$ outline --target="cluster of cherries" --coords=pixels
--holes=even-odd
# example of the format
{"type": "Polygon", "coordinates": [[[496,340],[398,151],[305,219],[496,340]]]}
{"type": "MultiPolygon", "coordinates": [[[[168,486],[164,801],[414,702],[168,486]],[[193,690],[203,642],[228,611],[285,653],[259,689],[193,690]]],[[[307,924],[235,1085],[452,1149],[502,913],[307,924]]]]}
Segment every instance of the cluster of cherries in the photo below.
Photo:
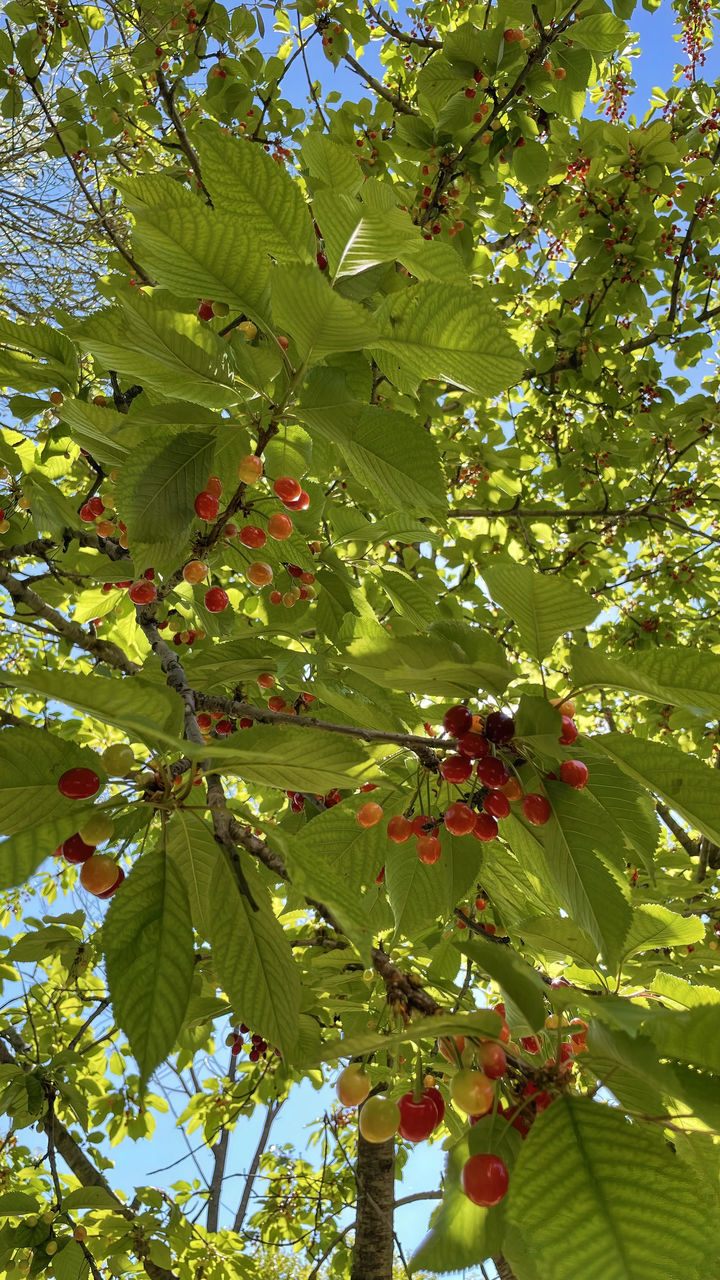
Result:
{"type": "MultiPolygon", "coordinates": [[[[478,793],[472,792],[468,803],[465,799],[453,801],[441,817],[394,815],[388,822],[387,835],[392,842],[400,844],[415,836],[418,859],[427,864],[437,863],[442,851],[437,832],[441,822],[453,836],[473,835],[480,842],[490,842],[498,837],[498,821],[509,816],[512,802],[519,801],[523,816],[533,825],[540,826],[547,823],[551,815],[551,806],[546,796],[538,792],[524,793],[521,783],[508,767],[513,766],[510,752],[503,760],[502,751],[507,752],[515,735],[515,720],[501,712],[491,712],[483,721],[464,705],[455,705],[443,717],[443,729],[456,739],[456,752],[447,755],[439,765],[440,776],[451,785],[462,786],[470,781],[474,773],[482,787],[478,793]],[[480,812],[473,804],[478,802],[483,806],[480,812]]],[[[585,788],[589,777],[587,767],[581,760],[562,761],[559,767],[559,780],[578,790],[585,788]]],[[[558,740],[562,746],[571,745],[579,734],[572,717],[574,704],[565,699],[561,704],[567,713],[561,715],[561,734],[558,740]]],[[[357,819],[362,827],[375,826],[383,817],[382,805],[369,801],[358,810],[357,819]]],[[[547,778],[556,779],[558,775],[549,772],[547,778]]]]}
{"type": "Polygon", "coordinates": [[[352,1063],[341,1072],[336,1083],[337,1096],[343,1106],[353,1108],[364,1103],[359,1120],[359,1128],[363,1138],[372,1143],[384,1142],[397,1134],[405,1140],[414,1143],[426,1140],[442,1122],[445,1114],[445,1103],[440,1090],[436,1088],[432,1077],[425,1077],[433,1083],[424,1083],[423,1087],[406,1093],[396,1102],[378,1094],[368,1098],[371,1087],[370,1078],[361,1063],[352,1063]]]}
{"type": "MultiPolygon", "coordinates": [[[[91,817],[78,832],[71,836],[54,851],[54,856],[63,856],[68,863],[81,864],[80,881],[84,888],[98,898],[111,898],[125,878],[125,872],[110,855],[97,853],[97,846],[111,837],[113,833],[113,823],[105,814],[99,812],[91,817]]],[[[85,767],[75,767],[63,773],[57,783],[60,794],[69,799],[85,800],[94,797],[100,790],[100,779],[93,769],[85,767]]]]}
{"type": "MultiPolygon", "coordinates": [[[[259,1034],[253,1033],[251,1036],[248,1057],[251,1064],[267,1058],[268,1044],[259,1034]]],[[[249,1033],[249,1028],[245,1023],[241,1024],[237,1033],[233,1032],[226,1037],[226,1044],[230,1049],[232,1055],[236,1057],[242,1052],[245,1043],[243,1037],[249,1033]]],[[[273,1050],[274,1056],[280,1056],[278,1050],[273,1050]]]]}
{"type": "MultiPolygon", "coordinates": [[[[267,531],[258,525],[248,524],[240,528],[230,522],[223,529],[227,538],[236,537],[241,544],[249,549],[259,550],[266,544],[268,536],[276,541],[286,541],[293,532],[292,519],[284,512],[276,512],[269,517],[267,531]]],[[[300,599],[311,599],[315,597],[314,575],[294,564],[287,564],[286,569],[294,583],[286,593],[273,589],[269,596],[270,604],[291,607],[300,599]]],[[[309,496],[295,477],[281,475],[273,483],[273,491],[288,510],[305,510],[309,505],[309,496]]],[[[218,477],[211,476],[205,487],[195,498],[194,506],[197,517],[207,522],[216,520],[219,514],[222,484],[218,477]]],[[[263,476],[263,460],[256,455],[245,455],[238,467],[238,478],[247,486],[257,484],[263,476]]],[[[270,584],[275,576],[271,564],[257,559],[249,564],[246,571],[247,578],[255,586],[261,588],[270,584]]],[[[205,606],[210,612],[219,613],[229,606],[227,593],[221,587],[210,587],[205,596],[205,606]]],[[[184,580],[194,585],[204,581],[208,572],[208,565],[199,560],[193,560],[184,565],[183,574],[184,580]]]]}

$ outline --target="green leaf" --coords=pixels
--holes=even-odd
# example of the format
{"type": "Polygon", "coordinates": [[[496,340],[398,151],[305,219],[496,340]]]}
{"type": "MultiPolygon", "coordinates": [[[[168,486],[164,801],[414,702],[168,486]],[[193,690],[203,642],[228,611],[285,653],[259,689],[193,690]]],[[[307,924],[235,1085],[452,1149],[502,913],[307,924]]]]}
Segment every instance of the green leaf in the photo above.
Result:
{"type": "Polygon", "coordinates": [[[554,817],[545,828],[545,850],[549,869],[558,888],[563,894],[572,918],[595,942],[609,967],[615,967],[620,957],[622,944],[630,925],[631,909],[618,882],[594,852],[603,837],[592,808],[584,796],[563,784],[549,783],[547,789],[554,817]]]}
{"type": "Polygon", "coordinates": [[[358,304],[347,299],[333,289],[325,275],[314,266],[288,267],[274,274],[271,282],[273,315],[277,327],[293,339],[303,363],[314,363],[331,354],[362,349],[376,339],[377,332],[373,317],[358,304]]]}
{"type": "Polygon", "coordinates": [[[360,203],[350,195],[344,195],[334,191],[321,191],[313,197],[313,212],[322,232],[332,279],[354,275],[385,262],[403,261],[406,252],[420,253],[424,244],[419,227],[413,225],[408,212],[396,208],[374,210],[360,203]]]}
{"type": "Polygon", "coordinates": [[[350,643],[343,658],[343,664],[365,675],[382,687],[414,693],[425,693],[440,696],[471,696],[478,688],[499,693],[508,683],[511,669],[502,649],[492,637],[480,629],[474,630],[461,624],[433,624],[424,635],[393,639],[381,626],[363,623],[356,627],[356,638],[350,643]]]}
{"type": "MultiPolygon", "coordinates": [[[[69,769],[78,766],[93,768],[104,785],[105,775],[97,756],[89,750],[80,748],[48,731],[24,727],[3,728],[0,732],[0,833],[10,836],[49,824],[58,824],[52,830],[63,830],[66,822],[72,824],[87,816],[88,806],[85,802],[64,798],[58,790],[57,783],[61,775],[69,769]]],[[[27,847],[21,843],[13,846],[16,856],[22,860],[27,847]]],[[[39,850],[38,862],[54,849],[54,844],[49,848],[39,850]]],[[[73,824],[67,834],[71,834],[78,827],[73,824]]]]}
{"type": "Polygon", "coordinates": [[[555,1280],[578,1280],[578,1259],[582,1259],[582,1280],[678,1280],[702,1280],[714,1266],[718,1211],[712,1191],[690,1175],[685,1165],[680,1166],[660,1129],[638,1123],[630,1125],[617,1109],[585,1099],[560,1097],[534,1123],[518,1157],[508,1193],[508,1217],[515,1224],[529,1252],[534,1256],[540,1275],[555,1280]],[[672,1205],[672,1212],[663,1216],[662,1249],[658,1248],[658,1205],[672,1205]],[[568,1188],[572,1188],[572,1208],[568,1213],[568,1188]]]}
{"type": "MultiPolygon", "coordinates": [[[[297,414],[313,433],[318,433],[341,450],[351,474],[382,502],[394,509],[401,495],[408,513],[427,515],[428,511],[440,511],[447,503],[446,487],[435,443],[418,420],[405,413],[378,406],[362,406],[344,397],[341,380],[332,372],[326,383],[322,404],[305,402],[297,408],[297,414]]],[[[323,390],[322,384],[315,382],[313,400],[317,401],[323,390]]]]}
{"type": "Polygon", "coordinates": [[[660,797],[689,823],[716,844],[720,844],[720,772],[710,768],[694,756],[686,754],[669,745],[636,738],[628,734],[610,733],[593,738],[593,744],[604,752],[625,772],[660,797]]]}
{"type": "Polygon", "coordinates": [[[118,1204],[116,1197],[104,1187],[91,1185],[87,1187],[80,1187],[63,1195],[63,1207],[69,1211],[76,1209],[107,1209],[117,1210],[118,1204]]]}
{"type": "Polygon", "coordinates": [[[583,687],[617,688],[667,704],[689,708],[694,714],[720,717],[720,656],[693,648],[671,647],[635,652],[631,664],[607,657],[602,651],[582,646],[572,649],[573,684],[583,687]]]}
{"type": "Polygon", "coordinates": [[[695,1068],[704,1068],[720,1076],[720,1005],[716,1002],[705,1005],[700,1005],[687,1010],[671,1010],[653,1009],[652,1014],[647,1016],[642,1029],[654,1040],[660,1058],[673,1058],[691,1065],[695,1068]]]}
{"type": "Polygon", "coordinates": [[[52,1260],[52,1273],[56,1280],[86,1280],[90,1270],[90,1265],[80,1245],[73,1240],[69,1240],[61,1246],[52,1260]]]}
{"type": "Polygon", "coordinates": [[[513,152],[513,165],[517,179],[533,190],[547,181],[550,165],[550,158],[547,147],[532,139],[525,139],[523,147],[516,147],[513,152]]]}
{"type": "Polygon", "coordinates": [[[72,332],[81,348],[92,354],[106,367],[147,388],[151,388],[170,399],[220,409],[234,406],[237,400],[227,346],[205,322],[161,303],[161,296],[128,289],[122,300],[122,305],[94,313],[91,318],[73,325],[72,332]]]}
{"type": "Polygon", "coordinates": [[[357,157],[349,146],[344,146],[318,131],[312,131],[304,139],[301,150],[301,158],[310,175],[313,192],[313,212],[317,210],[318,192],[330,187],[336,192],[346,192],[353,195],[363,186],[364,176],[359,166],[357,157]]]}
{"type": "Polygon", "coordinates": [[[209,939],[211,927],[211,909],[210,888],[218,859],[221,855],[210,826],[204,820],[179,808],[166,825],[166,851],[185,887],[189,901],[193,925],[200,936],[205,939],[209,939]]]}
{"type": "Polygon", "coordinates": [[[566,916],[558,916],[542,915],[520,920],[516,927],[518,932],[524,943],[544,954],[559,958],[570,957],[577,960],[582,964],[594,967],[597,961],[599,947],[578,924],[566,916]]]}
{"type": "Polygon", "coordinates": [[[7,351],[0,351],[0,361],[7,359],[12,362],[12,352],[19,353],[18,365],[19,369],[25,364],[37,371],[39,381],[36,386],[17,389],[40,390],[50,386],[66,391],[73,390],[77,375],[77,356],[72,343],[60,330],[35,319],[32,324],[24,324],[2,316],[0,320],[0,343],[7,351]],[[35,364],[24,358],[29,354],[44,360],[44,365],[35,364]]]}
{"type": "Polygon", "coordinates": [[[248,782],[258,783],[281,789],[325,794],[334,787],[356,787],[376,772],[369,758],[357,744],[350,739],[330,733],[312,733],[294,726],[258,725],[251,729],[246,729],[221,742],[214,741],[203,747],[186,744],[187,753],[198,759],[210,757],[218,762],[224,772],[233,774],[248,782]]]}
{"type": "Polygon", "coordinates": [[[514,622],[524,644],[537,659],[547,658],[560,635],[590,624],[601,608],[579,585],[560,577],[545,575],[530,566],[507,562],[500,566],[480,570],[493,600],[501,606],[514,622]]]}
{"type": "Polygon", "coordinates": [[[217,860],[211,883],[207,910],[214,965],[219,981],[231,1002],[237,1019],[245,1021],[273,1047],[278,1048],[286,1059],[291,1057],[297,1039],[301,992],[299,974],[283,928],[274,915],[268,893],[249,859],[239,852],[243,873],[258,909],[254,911],[246,896],[242,894],[226,856],[217,860]]]}
{"type": "Polygon", "coordinates": [[[511,1172],[522,1144],[521,1135],[497,1115],[485,1117],[478,1122],[449,1149],[443,1187],[443,1200],[431,1217],[431,1230],[410,1261],[410,1273],[429,1268],[435,1274],[475,1267],[477,1261],[501,1253],[506,1219],[506,1199],[489,1209],[474,1204],[462,1190],[462,1170],[471,1155],[490,1153],[499,1154],[511,1172]]]}
{"type": "Polygon", "coordinates": [[[212,473],[214,438],[207,430],[179,428],[150,438],[134,450],[119,472],[116,488],[116,499],[119,515],[127,527],[133,561],[137,574],[152,566],[159,575],[171,571],[190,554],[190,531],[195,520],[194,501],[212,473]]]}
{"type": "Polygon", "coordinates": [[[546,1011],[544,999],[545,985],[540,975],[510,947],[499,946],[477,936],[466,940],[455,939],[453,945],[463,954],[469,957],[480,971],[498,983],[508,1000],[514,1004],[526,1020],[529,1030],[533,1032],[543,1028],[545,1021],[546,1011]]]}
{"type": "Polygon", "coordinates": [[[121,729],[130,737],[151,744],[166,743],[175,744],[182,727],[182,703],[164,684],[143,675],[96,677],[33,668],[27,675],[16,673],[13,680],[18,687],[65,704],[103,723],[121,729]]]}
{"type": "Polygon", "coordinates": [[[342,930],[368,963],[373,939],[368,915],[377,898],[375,879],[384,862],[386,840],[384,823],[367,830],[358,825],[355,809],[346,802],[328,810],[309,821],[295,838],[288,840],[286,861],[293,885],[306,897],[322,902],[338,921],[342,930]]]}
{"type": "Polygon", "coordinates": [[[626,959],[640,952],[681,945],[689,945],[702,941],[705,935],[705,926],[699,917],[684,917],[659,903],[647,903],[633,909],[631,926],[623,944],[623,954],[626,959]]]}
{"type": "Polygon", "coordinates": [[[628,30],[627,24],[609,12],[578,14],[578,19],[573,25],[573,42],[588,49],[594,53],[608,54],[623,47],[627,38],[628,30]]]}
{"type": "Polygon", "coordinates": [[[157,280],[175,293],[224,302],[259,323],[268,324],[270,260],[257,236],[239,236],[237,215],[209,208],[202,198],[192,194],[170,178],[154,176],[136,179],[119,184],[128,205],[135,215],[134,241],[140,248],[142,260],[157,280]]]}
{"type": "Polygon", "coordinates": [[[238,229],[252,229],[252,236],[280,263],[315,262],[315,239],[310,216],[299,184],[257,144],[221,133],[218,126],[208,121],[202,121],[192,133],[199,155],[202,173],[216,209],[226,212],[234,218],[238,229]]]}
{"type": "Polygon", "coordinates": [[[126,1034],[143,1078],[147,1079],[171,1051],[184,1019],[193,978],[194,954],[190,908],[184,886],[164,851],[159,848],[143,854],[134,864],[130,875],[114,896],[103,929],[103,944],[110,992],[117,1021],[126,1034]]]}
{"type": "Polygon", "coordinates": [[[654,853],[659,837],[660,827],[651,796],[609,759],[594,751],[590,754],[583,743],[583,757],[589,768],[589,781],[585,791],[604,809],[606,817],[603,821],[611,821],[613,831],[620,830],[623,842],[627,847],[630,855],[638,858],[645,869],[652,870],[654,853]]]}
{"type": "Polygon", "coordinates": [[[497,395],[517,382],[522,374],[522,360],[499,312],[484,298],[480,289],[456,284],[449,290],[445,284],[424,282],[392,295],[377,309],[376,316],[382,336],[374,357],[391,382],[396,382],[396,367],[401,371],[403,389],[415,388],[426,379],[440,379],[482,396],[497,395]]]}
{"type": "Polygon", "coordinates": [[[0,1217],[19,1216],[38,1212],[39,1205],[37,1197],[31,1193],[18,1190],[4,1193],[0,1197],[0,1217]]]}
{"type": "Polygon", "coordinates": [[[317,1062],[331,1062],[346,1057],[350,1058],[364,1056],[386,1049],[390,1051],[406,1043],[419,1044],[449,1035],[471,1037],[498,1037],[503,1022],[498,1015],[489,1010],[447,1014],[418,1018],[401,1029],[385,1034],[370,1032],[326,1042],[317,1062]]]}
{"type": "Polygon", "coordinates": [[[593,1019],[590,1023],[587,1037],[588,1055],[582,1059],[599,1077],[607,1079],[612,1092],[624,1106],[648,1114],[657,1114],[678,1109],[678,1101],[685,1104],[705,1123],[715,1130],[720,1126],[720,1096],[715,1079],[679,1064],[658,1061],[657,1047],[647,1035],[631,1036],[619,1030],[612,1030],[593,1019]]]}

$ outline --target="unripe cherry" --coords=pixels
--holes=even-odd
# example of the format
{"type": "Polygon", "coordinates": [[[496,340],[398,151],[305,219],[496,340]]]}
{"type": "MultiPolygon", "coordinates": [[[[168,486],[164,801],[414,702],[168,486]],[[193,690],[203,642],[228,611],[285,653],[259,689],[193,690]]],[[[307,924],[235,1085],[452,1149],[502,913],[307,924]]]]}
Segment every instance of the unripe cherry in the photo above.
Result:
{"type": "Polygon", "coordinates": [[[201,582],[206,578],[208,571],[208,567],[206,563],[198,560],[194,560],[187,563],[183,569],[183,579],[190,584],[196,584],[201,582]]]}
{"type": "Polygon", "coordinates": [[[263,475],[263,462],[262,458],[255,455],[247,455],[243,457],[238,465],[238,478],[247,485],[252,485],[257,483],[263,475]]]}
{"type": "Polygon", "coordinates": [[[362,805],[358,811],[356,817],[359,824],[365,828],[369,828],[375,825],[382,819],[383,813],[382,806],[375,802],[370,801],[362,805]]]}
{"type": "Polygon", "coordinates": [[[254,585],[260,587],[267,585],[273,580],[273,571],[270,565],[265,562],[253,562],[248,567],[246,572],[248,580],[254,585]]]}
{"type": "Polygon", "coordinates": [[[268,525],[268,534],[275,540],[286,540],[291,536],[293,529],[293,524],[291,518],[283,513],[275,513],[270,518],[268,525]]]}

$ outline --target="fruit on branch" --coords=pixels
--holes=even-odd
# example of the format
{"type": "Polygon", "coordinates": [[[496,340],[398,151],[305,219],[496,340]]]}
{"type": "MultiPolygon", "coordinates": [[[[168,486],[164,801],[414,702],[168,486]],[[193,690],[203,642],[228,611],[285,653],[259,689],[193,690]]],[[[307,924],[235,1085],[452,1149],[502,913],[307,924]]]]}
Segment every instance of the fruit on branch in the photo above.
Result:
{"type": "MultiPolygon", "coordinates": [[[[437,1117],[437,1126],[441,1123],[445,1114],[445,1102],[442,1094],[439,1089],[432,1085],[426,1085],[422,1096],[431,1100],[435,1108],[437,1117]]],[[[431,1081],[435,1078],[431,1076],[424,1078],[431,1081]]]]}
{"type": "Polygon", "coordinates": [[[587,784],[589,775],[587,767],[583,762],[575,760],[570,761],[563,761],[559,768],[560,779],[565,783],[578,790],[583,789],[587,784]]]}
{"type": "Polygon", "coordinates": [[[406,842],[413,833],[413,826],[409,819],[401,815],[396,815],[391,817],[388,823],[387,832],[388,837],[392,842],[400,844],[406,842]]]}
{"type": "Polygon", "coordinates": [[[490,750],[490,745],[488,739],[483,735],[473,730],[458,736],[457,745],[459,753],[471,759],[479,759],[487,756],[490,750]]]}
{"type": "Polygon", "coordinates": [[[83,840],[80,834],[76,833],[70,837],[62,844],[61,848],[62,854],[69,863],[74,864],[82,863],[88,860],[95,852],[95,845],[87,842],[83,840]]]}
{"type": "Polygon", "coordinates": [[[183,567],[183,578],[187,583],[195,585],[203,581],[207,577],[208,567],[206,563],[199,560],[191,560],[183,567]]]}
{"type": "Polygon", "coordinates": [[[390,1099],[375,1094],[365,1102],[359,1115],[359,1130],[365,1140],[371,1143],[382,1143],[393,1137],[397,1132],[400,1124],[401,1116],[397,1103],[390,1099]]]}
{"type": "Polygon", "coordinates": [[[568,715],[563,715],[561,723],[562,727],[561,735],[559,736],[558,740],[559,744],[568,746],[572,744],[578,736],[578,730],[573,720],[568,715]]]}
{"type": "Polygon", "coordinates": [[[575,716],[576,707],[575,702],[571,699],[565,699],[559,697],[551,699],[551,705],[560,710],[562,715],[571,719],[575,716]]]}
{"type": "Polygon", "coordinates": [[[472,830],[472,835],[481,842],[490,842],[498,837],[498,825],[496,819],[491,815],[487,813],[479,813],[476,818],[474,826],[472,830]]]}
{"type": "Polygon", "coordinates": [[[246,342],[252,342],[257,337],[258,329],[254,323],[250,321],[243,321],[236,326],[236,331],[242,334],[246,342]]]}
{"type": "Polygon", "coordinates": [[[472,772],[472,764],[470,759],[466,756],[454,754],[446,757],[439,766],[440,773],[444,780],[455,785],[460,784],[468,780],[472,772]]]}
{"type": "Polygon", "coordinates": [[[250,525],[242,527],[238,536],[241,543],[249,548],[258,549],[264,546],[267,540],[267,536],[261,527],[250,525]]]}
{"type": "Polygon", "coordinates": [[[438,1116],[436,1103],[423,1092],[417,1102],[412,1091],[401,1096],[397,1103],[400,1113],[399,1136],[405,1140],[414,1143],[426,1140],[438,1125],[438,1116]]]}
{"type": "Polygon", "coordinates": [[[522,785],[516,777],[511,776],[507,783],[503,784],[500,789],[509,801],[513,802],[521,798],[523,794],[522,785]]]}
{"type": "Polygon", "coordinates": [[[260,688],[269,689],[274,687],[275,683],[275,677],[269,673],[263,673],[257,677],[257,683],[260,688]]]}
{"type": "Polygon", "coordinates": [[[510,802],[506,796],[499,790],[491,790],[485,797],[483,803],[483,810],[497,819],[502,819],[507,817],[510,812],[510,802]]]}
{"type": "Polygon", "coordinates": [[[291,510],[305,510],[309,507],[310,501],[309,494],[302,488],[299,495],[296,499],[285,502],[286,507],[291,510]]]}
{"type": "Polygon", "coordinates": [[[427,865],[432,865],[438,861],[442,853],[442,847],[439,840],[436,836],[426,835],[422,835],[417,838],[416,847],[417,855],[420,861],[427,865]]]}
{"type": "Polygon", "coordinates": [[[475,1204],[484,1207],[491,1207],[500,1203],[506,1194],[509,1183],[508,1170],[503,1160],[495,1155],[482,1153],[471,1156],[463,1167],[462,1178],[463,1189],[467,1197],[475,1204]]]}
{"type": "Polygon", "coordinates": [[[484,732],[489,741],[498,745],[505,745],[511,741],[515,734],[515,719],[498,712],[492,712],[486,717],[484,732]]]}
{"type": "Polygon", "coordinates": [[[217,587],[212,587],[205,593],[204,602],[206,608],[209,612],[214,613],[222,612],[227,608],[229,601],[228,596],[224,589],[217,587]]]}
{"type": "Polygon", "coordinates": [[[214,317],[213,305],[211,300],[200,300],[197,312],[197,317],[204,321],[212,320],[214,317]]]}
{"type": "Polygon", "coordinates": [[[222,494],[223,488],[221,480],[216,476],[210,476],[205,486],[204,491],[219,499],[222,494]]]}
{"type": "Polygon", "coordinates": [[[450,708],[445,714],[442,721],[444,730],[453,737],[458,737],[470,731],[472,727],[472,714],[466,706],[459,704],[450,708]]]}
{"type": "Polygon", "coordinates": [[[51,405],[58,407],[64,403],[64,396],[62,392],[56,390],[50,393],[49,398],[51,405]]]}
{"type": "Polygon", "coordinates": [[[498,757],[489,756],[479,761],[476,770],[479,779],[487,788],[498,789],[509,781],[510,775],[505,765],[498,757]]]}
{"type": "Polygon", "coordinates": [[[382,806],[375,802],[369,801],[362,805],[358,811],[356,817],[358,822],[362,827],[367,828],[374,826],[381,821],[383,814],[382,806]]]}
{"type": "Polygon", "coordinates": [[[289,516],[280,512],[272,515],[269,520],[268,525],[268,534],[275,540],[279,541],[288,539],[291,535],[293,530],[293,523],[289,516]]]}
{"type": "Polygon", "coordinates": [[[133,603],[139,606],[150,604],[157,598],[157,589],[153,583],[143,578],[138,580],[132,584],[128,590],[128,594],[133,603]]]}
{"type": "Polygon", "coordinates": [[[524,815],[532,825],[544,825],[548,822],[551,815],[551,809],[548,798],[538,793],[529,793],[523,797],[521,804],[521,808],[524,815]]]}
{"type": "Polygon", "coordinates": [[[296,478],[288,476],[280,476],[274,483],[273,488],[276,495],[284,502],[290,502],[298,499],[302,491],[300,483],[296,478]]]}
{"type": "Polygon", "coordinates": [[[108,855],[92,853],[94,854],[83,863],[80,876],[81,884],[87,891],[97,896],[113,888],[118,880],[118,864],[108,855]]]}
{"type": "Polygon", "coordinates": [[[367,1098],[371,1087],[370,1078],[361,1063],[350,1063],[341,1073],[336,1082],[336,1094],[342,1105],[346,1107],[357,1107],[367,1098]]]}
{"type": "Polygon", "coordinates": [[[110,839],[114,831],[114,825],[111,819],[102,811],[92,815],[88,821],[80,828],[79,835],[86,844],[96,846],[110,839]]]}
{"type": "Polygon", "coordinates": [[[228,303],[214,301],[211,305],[214,317],[225,318],[229,313],[230,309],[228,303]]]}
{"type": "Polygon", "coordinates": [[[246,572],[248,580],[255,586],[262,587],[269,584],[273,579],[273,571],[270,565],[265,562],[253,562],[248,567],[246,572]]]}
{"type": "Polygon", "coordinates": [[[465,1067],[459,1070],[452,1078],[450,1084],[450,1091],[451,1097],[456,1106],[467,1114],[479,1116],[486,1114],[491,1108],[494,1100],[494,1089],[490,1080],[484,1072],[465,1067]]]}
{"type": "Polygon", "coordinates": [[[478,1047],[477,1054],[478,1062],[486,1076],[492,1080],[501,1078],[507,1070],[507,1057],[501,1045],[493,1041],[485,1041],[478,1047]]]}
{"type": "Polygon", "coordinates": [[[254,485],[259,481],[263,474],[263,461],[261,457],[254,455],[245,455],[240,461],[238,465],[238,479],[247,485],[254,485]]]}
{"type": "Polygon", "coordinates": [[[117,877],[114,883],[107,889],[102,892],[97,893],[95,896],[103,900],[108,899],[113,896],[116,891],[125,878],[125,871],[121,868],[117,868],[117,877]]]}
{"type": "Polygon", "coordinates": [[[135,758],[132,749],[126,744],[118,743],[111,745],[102,752],[101,759],[102,765],[109,775],[119,777],[125,777],[135,766],[135,758]]]}
{"type": "Polygon", "coordinates": [[[219,512],[219,502],[217,497],[210,493],[204,491],[197,495],[194,504],[194,508],[198,517],[206,521],[215,520],[219,512]]]}
{"type": "Polygon", "coordinates": [[[443,820],[446,828],[452,835],[461,836],[469,834],[473,829],[478,814],[462,801],[452,803],[445,812],[443,820]]]}
{"type": "Polygon", "coordinates": [[[59,779],[57,784],[60,794],[70,799],[87,799],[93,797],[100,790],[100,779],[94,771],[86,767],[75,767],[63,773],[59,779]]]}

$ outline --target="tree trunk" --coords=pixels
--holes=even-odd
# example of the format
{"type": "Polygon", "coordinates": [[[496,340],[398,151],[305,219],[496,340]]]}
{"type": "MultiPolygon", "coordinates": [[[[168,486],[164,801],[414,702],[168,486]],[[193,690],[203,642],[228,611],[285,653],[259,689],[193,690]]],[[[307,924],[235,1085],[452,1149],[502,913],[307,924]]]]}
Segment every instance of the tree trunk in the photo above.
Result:
{"type": "Polygon", "coordinates": [[[356,1172],[357,1194],[357,1214],[351,1280],[392,1280],[393,1258],[393,1218],[395,1147],[394,1138],[380,1144],[369,1143],[359,1134],[356,1172]]]}

